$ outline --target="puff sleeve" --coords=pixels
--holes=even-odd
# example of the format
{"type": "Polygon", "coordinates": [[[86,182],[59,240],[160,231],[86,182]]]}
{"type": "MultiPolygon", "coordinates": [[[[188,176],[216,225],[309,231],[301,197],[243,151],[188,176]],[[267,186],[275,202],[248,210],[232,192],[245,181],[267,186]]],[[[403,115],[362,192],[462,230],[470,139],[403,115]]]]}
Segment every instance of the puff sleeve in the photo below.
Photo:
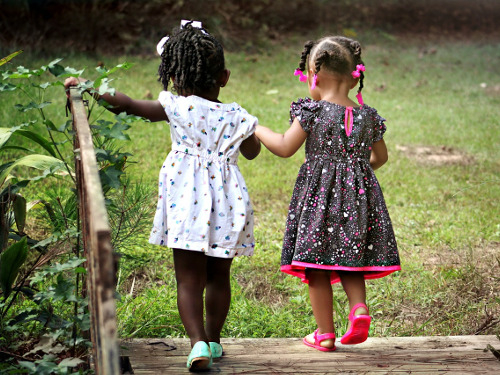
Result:
{"type": "Polygon", "coordinates": [[[290,126],[296,117],[305,132],[309,132],[311,128],[314,124],[316,120],[316,114],[320,107],[318,103],[309,98],[300,98],[295,102],[291,102],[290,113],[290,126]]]}
{"type": "Polygon", "coordinates": [[[372,123],[372,139],[373,143],[382,140],[386,131],[386,125],[385,123],[386,119],[380,116],[376,110],[372,108],[372,111],[370,115],[372,123]]]}

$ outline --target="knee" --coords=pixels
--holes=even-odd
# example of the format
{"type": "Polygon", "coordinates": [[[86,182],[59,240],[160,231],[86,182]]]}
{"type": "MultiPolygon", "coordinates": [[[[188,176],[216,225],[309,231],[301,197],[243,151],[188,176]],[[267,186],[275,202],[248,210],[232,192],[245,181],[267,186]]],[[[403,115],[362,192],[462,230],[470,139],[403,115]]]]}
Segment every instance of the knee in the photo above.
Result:
{"type": "Polygon", "coordinates": [[[322,270],[311,269],[307,269],[306,271],[306,275],[307,279],[309,282],[309,284],[313,283],[326,283],[324,282],[330,283],[331,272],[330,271],[322,270]]]}
{"type": "Polygon", "coordinates": [[[179,289],[200,290],[204,290],[205,287],[207,282],[206,278],[201,276],[202,275],[177,275],[176,273],[176,278],[177,288],[179,289]]]}

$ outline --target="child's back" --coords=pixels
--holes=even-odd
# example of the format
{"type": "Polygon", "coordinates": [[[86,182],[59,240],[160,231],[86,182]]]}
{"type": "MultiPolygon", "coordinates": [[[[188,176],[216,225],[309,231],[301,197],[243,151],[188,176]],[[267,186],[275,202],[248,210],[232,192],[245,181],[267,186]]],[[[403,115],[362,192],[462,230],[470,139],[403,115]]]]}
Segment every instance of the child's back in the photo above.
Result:
{"type": "Polygon", "coordinates": [[[298,68],[294,73],[303,82],[307,82],[311,98],[301,99],[291,105],[291,127],[282,135],[262,126],[257,127],[257,136],[270,151],[279,156],[290,157],[306,142],[306,160],[299,171],[289,208],[282,252],[281,270],[297,277],[309,284],[309,297],[318,328],[303,339],[305,344],[321,351],[334,351],[336,336],[333,321],[333,297],[331,285],[340,281],[349,300],[349,327],[340,340],[345,345],[358,344],[367,340],[371,320],[366,302],[365,280],[382,277],[400,269],[397,246],[388,212],[374,170],[387,162],[387,150],[383,137],[386,128],[384,122],[374,109],[364,105],[361,93],[365,68],[361,55],[361,46],[357,41],[338,36],[307,42],[304,46],[298,68]],[[349,92],[359,84],[357,97],[360,107],[349,98],[349,92]]]}
{"type": "MultiPolygon", "coordinates": [[[[380,277],[380,272],[386,273],[390,265],[399,263],[399,259],[394,235],[381,190],[370,163],[372,144],[382,139],[386,128],[383,119],[378,115],[376,110],[366,105],[356,108],[344,106],[326,101],[317,101],[308,98],[300,99],[291,105],[291,119],[296,118],[308,134],[306,141],[306,161],[300,168],[289,211],[282,255],[282,270],[292,274],[300,273],[305,281],[305,268],[299,264],[320,264],[323,269],[339,270],[346,269],[362,269],[369,272],[374,277],[380,277]]],[[[332,282],[338,281],[338,274],[332,272],[332,282]]]]}
{"type": "Polygon", "coordinates": [[[150,242],[170,247],[202,251],[207,255],[225,258],[231,258],[237,255],[252,255],[254,246],[253,227],[253,213],[245,183],[237,166],[240,144],[253,133],[258,120],[236,103],[224,104],[210,101],[194,95],[186,97],[177,96],[165,90],[159,96],[159,100],[166,112],[170,122],[172,149],[160,171],[159,199],[150,242]]]}
{"type": "MultiPolygon", "coordinates": [[[[248,159],[254,159],[260,152],[260,142],[254,133],[257,123],[256,119],[235,103],[221,104],[218,99],[220,88],[226,86],[231,72],[226,69],[222,45],[197,22],[182,21],[181,28],[161,40],[157,47],[162,59],[157,73],[164,89],[157,100],[135,100],[116,90],[115,95],[95,93],[94,97],[109,103],[108,109],[116,113],[125,112],[146,118],[152,121],[168,121],[171,131],[172,149],[160,171],[158,205],[149,242],[172,247],[177,288],[177,305],[182,322],[191,341],[192,349],[187,359],[187,368],[193,371],[209,369],[214,358],[221,358],[223,354],[220,336],[230,306],[231,296],[230,271],[233,258],[238,255],[252,255],[254,246],[253,231],[253,213],[244,180],[236,164],[240,152],[248,159]],[[171,84],[178,95],[167,92],[171,84]]],[[[70,77],[65,82],[65,87],[75,86],[86,79],[70,77]]]]}

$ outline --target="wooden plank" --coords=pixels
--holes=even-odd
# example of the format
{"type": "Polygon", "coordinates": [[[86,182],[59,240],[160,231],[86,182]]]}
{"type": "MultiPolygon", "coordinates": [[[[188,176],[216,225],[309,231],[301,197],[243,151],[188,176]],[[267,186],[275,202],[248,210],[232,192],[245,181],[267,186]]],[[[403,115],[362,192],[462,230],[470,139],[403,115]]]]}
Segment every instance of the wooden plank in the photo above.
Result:
{"type": "Polygon", "coordinates": [[[89,308],[91,315],[91,338],[93,345],[93,366],[96,374],[107,375],[120,374],[119,353],[117,341],[116,316],[116,306],[114,295],[116,288],[115,265],[113,251],[111,244],[111,232],[108,221],[104,198],[99,177],[92,136],[82,98],[76,89],[70,89],[70,96],[73,125],[76,135],[74,142],[75,146],[75,166],[78,190],[80,215],[82,223],[82,234],[87,270],[87,291],[89,298],[89,308]]]}
{"type": "MultiPolygon", "coordinates": [[[[213,364],[212,371],[221,374],[385,374],[500,374],[500,362],[485,348],[489,344],[495,347],[500,347],[500,341],[494,336],[456,336],[452,337],[411,337],[389,338],[370,338],[363,344],[352,346],[344,346],[338,343],[336,352],[321,352],[303,345],[302,340],[293,338],[283,339],[223,339],[224,357],[213,364]]],[[[176,374],[187,373],[185,363],[190,347],[188,339],[134,339],[121,341],[121,355],[129,357],[134,374],[176,374]]]]}

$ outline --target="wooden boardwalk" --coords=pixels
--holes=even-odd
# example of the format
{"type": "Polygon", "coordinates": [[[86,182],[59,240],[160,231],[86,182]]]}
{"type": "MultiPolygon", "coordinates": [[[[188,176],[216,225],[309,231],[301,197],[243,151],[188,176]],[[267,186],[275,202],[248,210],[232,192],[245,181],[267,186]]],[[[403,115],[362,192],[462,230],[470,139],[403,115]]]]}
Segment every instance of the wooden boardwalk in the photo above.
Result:
{"type": "MultiPolygon", "coordinates": [[[[209,373],[224,374],[312,374],[316,375],[329,374],[462,374],[500,374],[500,362],[486,346],[490,345],[496,349],[500,349],[500,341],[494,336],[453,336],[451,337],[426,337],[370,338],[363,344],[352,346],[343,346],[339,343],[335,352],[321,352],[303,345],[302,340],[293,338],[285,339],[223,339],[224,357],[214,364],[209,373]]],[[[188,339],[135,339],[121,341],[121,356],[129,361],[134,374],[188,374],[185,364],[190,348],[188,339]]]]}

